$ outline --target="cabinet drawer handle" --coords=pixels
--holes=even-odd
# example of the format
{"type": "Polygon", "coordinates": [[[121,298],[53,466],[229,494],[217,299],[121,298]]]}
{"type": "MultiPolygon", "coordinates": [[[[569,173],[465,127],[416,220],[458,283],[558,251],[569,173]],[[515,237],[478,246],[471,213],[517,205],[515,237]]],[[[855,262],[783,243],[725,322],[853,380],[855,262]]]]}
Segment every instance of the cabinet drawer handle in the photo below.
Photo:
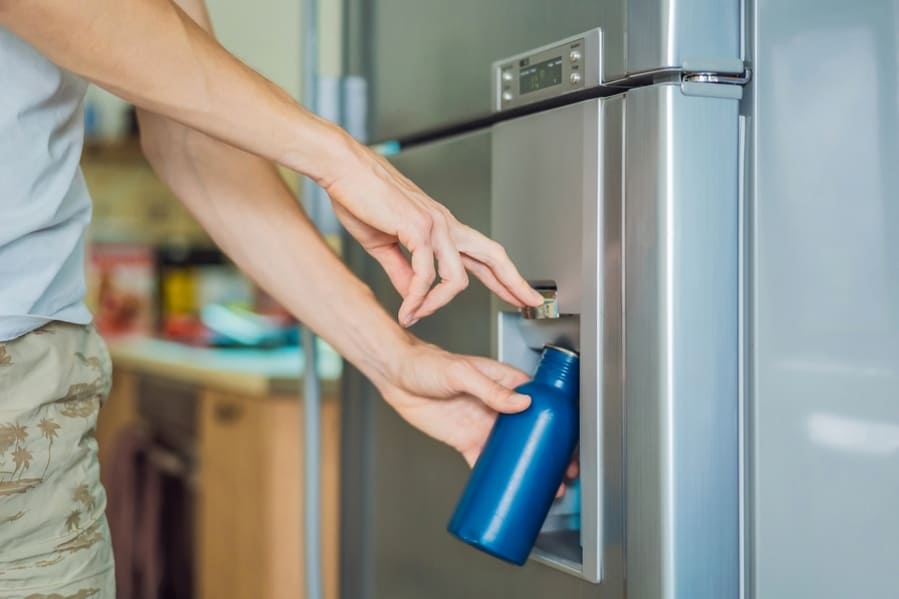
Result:
{"type": "Polygon", "coordinates": [[[220,402],[215,404],[214,413],[216,421],[220,423],[227,424],[232,423],[240,419],[243,413],[242,407],[236,404],[230,403],[220,402]]]}

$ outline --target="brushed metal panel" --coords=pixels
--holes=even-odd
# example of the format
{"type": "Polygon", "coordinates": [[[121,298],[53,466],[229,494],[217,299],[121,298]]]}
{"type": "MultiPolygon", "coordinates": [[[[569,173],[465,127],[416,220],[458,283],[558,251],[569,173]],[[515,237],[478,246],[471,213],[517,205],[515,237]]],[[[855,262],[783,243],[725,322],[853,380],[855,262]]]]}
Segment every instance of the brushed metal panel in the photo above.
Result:
{"type": "Polygon", "coordinates": [[[501,243],[527,280],[554,280],[558,288],[559,313],[578,315],[594,307],[595,293],[589,297],[584,293],[591,284],[583,278],[582,260],[590,260],[596,265],[596,256],[583,256],[584,234],[596,236],[596,227],[584,229],[584,204],[590,202],[594,207],[598,204],[597,173],[598,120],[600,100],[591,100],[499,123],[493,127],[492,235],[501,243]],[[585,173],[590,173],[592,180],[585,178],[585,173]]]}
{"type": "MultiPolygon", "coordinates": [[[[538,558],[591,580],[603,579],[603,590],[623,593],[622,567],[621,420],[621,240],[622,96],[603,100],[591,100],[503,122],[493,127],[492,234],[506,249],[526,279],[552,279],[558,287],[560,313],[578,316],[579,334],[571,336],[581,355],[580,435],[581,493],[581,557],[579,565],[563,547],[538,545],[538,558]],[[606,552],[611,555],[608,567],[603,564],[606,552]]],[[[498,357],[524,369],[530,368],[536,354],[523,347],[541,333],[538,322],[526,336],[505,330],[498,357]]],[[[555,342],[556,327],[544,326],[541,343],[555,342]]],[[[504,315],[502,322],[508,324],[518,317],[504,315]]]]}
{"type": "Polygon", "coordinates": [[[754,3],[754,81],[751,87],[752,168],[749,172],[751,293],[748,297],[751,371],[749,382],[753,539],[752,595],[758,599],[896,597],[899,584],[899,364],[899,74],[897,64],[899,1],[871,0],[861,3],[803,0],[784,2],[761,0],[754,3]]]}
{"type": "Polygon", "coordinates": [[[628,597],[634,599],[735,599],[738,595],[738,360],[737,100],[682,95],[679,85],[663,85],[631,90],[625,100],[625,407],[628,597]]]}
{"type": "Polygon", "coordinates": [[[627,25],[628,29],[626,55],[627,73],[635,73],[661,67],[682,66],[686,60],[696,65],[726,63],[740,57],[740,0],[627,0],[627,25]]]}
{"type": "Polygon", "coordinates": [[[369,74],[372,140],[391,139],[488,114],[491,108],[491,65],[493,61],[535,48],[607,23],[615,30],[606,40],[606,53],[624,57],[624,0],[601,2],[578,0],[500,0],[485,2],[481,0],[373,0],[370,34],[371,69],[369,74]]]}

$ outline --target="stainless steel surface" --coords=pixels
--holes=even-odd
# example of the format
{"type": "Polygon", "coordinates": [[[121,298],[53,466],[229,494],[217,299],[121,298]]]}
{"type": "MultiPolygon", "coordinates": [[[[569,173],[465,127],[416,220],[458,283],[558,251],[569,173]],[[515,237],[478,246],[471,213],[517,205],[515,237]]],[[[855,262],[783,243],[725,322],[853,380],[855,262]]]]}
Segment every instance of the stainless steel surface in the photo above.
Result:
{"type": "MultiPolygon", "coordinates": [[[[600,2],[577,0],[498,0],[487,2],[480,0],[371,0],[370,56],[371,139],[392,139],[491,113],[492,81],[491,63],[504,57],[559,40],[605,23],[624,24],[624,1],[600,2]]],[[[624,31],[619,28],[615,44],[622,61],[624,53],[624,31]]]]}
{"type": "Polygon", "coordinates": [[[598,202],[598,157],[599,100],[592,100],[499,123],[493,127],[492,176],[492,236],[501,243],[527,280],[552,280],[557,288],[559,311],[564,314],[581,314],[584,307],[590,305],[590,298],[584,298],[582,259],[584,233],[595,236],[596,230],[584,231],[585,204],[598,202]]]}
{"type": "Polygon", "coordinates": [[[737,185],[738,120],[736,100],[682,95],[679,85],[660,85],[626,92],[624,261],[625,279],[625,440],[628,598],[633,599],[728,599],[738,597],[738,406],[737,185]]]}
{"type": "Polygon", "coordinates": [[[747,296],[750,375],[748,379],[752,541],[751,596],[760,599],[896,598],[899,587],[899,286],[899,70],[897,64],[899,1],[873,0],[857,3],[802,0],[783,2],[761,0],[754,5],[754,77],[744,111],[750,115],[752,147],[749,175],[749,287],[747,296]]]}
{"type": "Polygon", "coordinates": [[[589,31],[572,36],[562,40],[496,61],[491,67],[493,75],[493,96],[491,104],[494,111],[499,111],[548,99],[597,85],[602,81],[601,64],[601,32],[597,27],[589,31]],[[545,61],[556,59],[560,64],[560,79],[558,84],[520,94],[521,79],[529,69],[545,61]]]}
{"type": "MultiPolygon", "coordinates": [[[[729,64],[740,55],[740,2],[736,0],[631,0],[626,3],[626,18],[627,28],[625,56],[626,73],[633,73],[661,67],[681,66],[688,62],[692,63],[691,68],[700,68],[719,72],[721,64],[729,64]]],[[[619,77],[619,70],[607,62],[606,72],[609,78],[619,77]]],[[[605,32],[609,31],[603,22],[599,24],[605,32]]]]}
{"type": "MultiPolygon", "coordinates": [[[[621,599],[621,593],[592,585],[535,563],[520,568],[500,562],[452,538],[444,529],[470,471],[456,452],[422,435],[401,419],[377,397],[373,389],[356,374],[348,374],[346,383],[353,388],[353,408],[345,410],[345,426],[353,438],[348,439],[341,459],[362,467],[362,477],[344,477],[342,495],[360,500],[344,507],[353,522],[369,529],[361,537],[356,530],[343,530],[344,542],[360,543],[359,555],[345,558],[342,571],[342,594],[347,598],[427,599],[564,597],[574,599],[621,599]],[[363,519],[358,514],[370,510],[363,519]]],[[[428,192],[446,204],[459,219],[483,231],[489,231],[490,134],[484,132],[415,148],[393,157],[395,164],[428,192]]],[[[414,333],[453,351],[488,356],[490,345],[490,295],[474,280],[469,288],[448,306],[415,326],[414,333]]],[[[349,258],[390,311],[399,307],[398,297],[379,268],[352,246],[349,258]]]]}
{"type": "Polygon", "coordinates": [[[489,113],[491,108],[491,73],[484,66],[498,59],[570,36],[596,26],[603,29],[603,68],[606,80],[616,80],[628,74],[664,67],[679,67],[687,60],[702,68],[730,63],[739,57],[739,0],[610,0],[606,1],[562,0],[499,0],[488,2],[480,0],[371,0],[366,8],[370,11],[368,44],[360,49],[369,67],[372,140],[394,139],[489,113]]]}
{"type": "Polygon", "coordinates": [[[621,579],[621,561],[610,558],[620,568],[608,570],[603,568],[604,552],[622,555],[620,473],[621,445],[604,446],[606,436],[620,440],[621,320],[620,242],[622,125],[623,101],[621,97],[605,100],[592,100],[504,122],[493,127],[492,234],[502,244],[527,279],[553,279],[558,289],[559,312],[569,316],[562,324],[532,324],[502,310],[498,302],[494,302],[497,313],[496,354],[501,360],[528,371],[533,368],[543,344],[560,343],[581,353],[580,440],[580,535],[542,534],[534,555],[539,560],[592,581],[608,579],[607,589],[614,589],[621,579]],[[606,408],[614,414],[610,421],[603,418],[606,408]],[[619,275],[605,280],[608,271],[619,275]]]}
{"type": "Polygon", "coordinates": [[[561,318],[558,305],[558,291],[555,284],[549,285],[543,285],[532,283],[532,287],[540,293],[543,298],[543,303],[539,306],[525,306],[520,309],[521,318],[532,320],[553,319],[561,318]]]}

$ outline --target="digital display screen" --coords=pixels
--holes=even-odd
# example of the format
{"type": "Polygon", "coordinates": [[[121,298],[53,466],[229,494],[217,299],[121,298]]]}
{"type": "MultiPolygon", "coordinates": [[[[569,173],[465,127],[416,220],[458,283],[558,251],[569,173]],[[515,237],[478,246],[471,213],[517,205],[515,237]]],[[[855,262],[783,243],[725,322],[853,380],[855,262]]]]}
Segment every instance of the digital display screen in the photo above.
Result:
{"type": "Polygon", "coordinates": [[[519,94],[524,94],[560,84],[562,80],[562,57],[557,57],[536,64],[525,67],[520,70],[519,94]]]}

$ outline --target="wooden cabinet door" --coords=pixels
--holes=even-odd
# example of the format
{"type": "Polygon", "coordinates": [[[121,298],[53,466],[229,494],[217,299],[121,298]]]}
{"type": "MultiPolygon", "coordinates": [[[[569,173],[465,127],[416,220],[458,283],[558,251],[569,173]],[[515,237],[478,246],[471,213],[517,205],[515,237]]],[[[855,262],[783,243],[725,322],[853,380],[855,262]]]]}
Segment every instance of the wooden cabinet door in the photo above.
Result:
{"type": "MultiPolygon", "coordinates": [[[[202,599],[295,599],[303,596],[301,404],[296,398],[248,398],[207,391],[201,397],[198,508],[198,596],[202,599]]],[[[322,406],[323,476],[322,506],[324,511],[322,525],[325,597],[337,599],[337,566],[338,446],[339,417],[337,401],[333,397],[325,399],[322,406]]]]}

